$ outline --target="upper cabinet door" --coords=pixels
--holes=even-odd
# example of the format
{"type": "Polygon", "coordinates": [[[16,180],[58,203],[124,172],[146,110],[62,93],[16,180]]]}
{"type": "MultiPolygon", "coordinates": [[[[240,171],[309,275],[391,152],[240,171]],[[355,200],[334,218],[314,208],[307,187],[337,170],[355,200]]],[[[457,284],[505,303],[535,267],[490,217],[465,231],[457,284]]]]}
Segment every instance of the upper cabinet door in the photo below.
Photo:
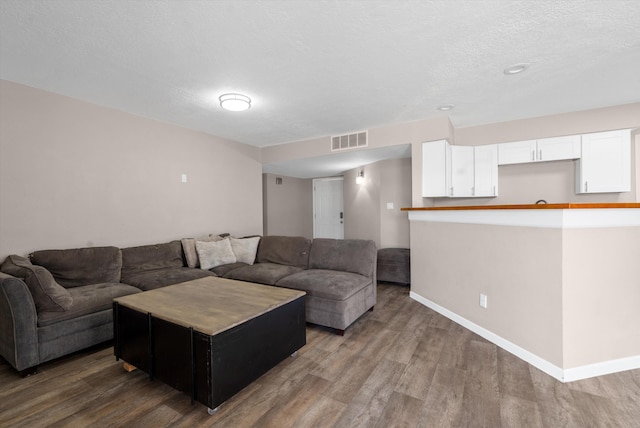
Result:
{"type": "Polygon", "coordinates": [[[498,164],[501,165],[534,162],[536,161],[536,150],[537,152],[536,140],[525,140],[522,141],[498,144],[498,164]]]}
{"type": "Polygon", "coordinates": [[[502,143],[498,145],[499,157],[498,161],[499,165],[524,163],[581,158],[580,134],[572,136],[557,137],[534,140],[528,140],[506,143],[502,143]]]}
{"type": "Polygon", "coordinates": [[[582,155],[576,170],[576,193],[584,193],[627,192],[631,190],[631,177],[630,173],[631,165],[630,138],[630,130],[615,131],[589,134],[582,135],[582,155]]]}
{"type": "Polygon", "coordinates": [[[457,146],[453,145],[451,148],[451,168],[452,172],[450,196],[457,197],[470,197],[474,196],[474,146],[457,146]]]}
{"type": "Polygon", "coordinates": [[[474,146],[474,196],[479,197],[493,197],[498,195],[498,147],[496,143],[489,145],[474,146]]]}
{"type": "Polygon", "coordinates": [[[581,135],[573,135],[569,136],[541,139],[537,140],[537,146],[536,161],[548,161],[570,159],[578,159],[581,155],[581,135]]]}
{"type": "Polygon", "coordinates": [[[423,160],[422,165],[423,169],[422,174],[422,197],[441,197],[450,196],[451,181],[451,147],[446,140],[439,140],[437,141],[422,143],[422,148],[423,160]]]}

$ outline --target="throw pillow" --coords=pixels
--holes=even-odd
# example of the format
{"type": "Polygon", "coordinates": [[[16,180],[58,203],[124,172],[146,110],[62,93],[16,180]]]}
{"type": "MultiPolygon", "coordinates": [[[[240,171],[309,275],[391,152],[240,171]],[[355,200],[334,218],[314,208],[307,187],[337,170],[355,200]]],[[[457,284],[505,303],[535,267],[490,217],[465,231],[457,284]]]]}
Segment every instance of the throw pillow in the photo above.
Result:
{"type": "Polygon", "coordinates": [[[2,264],[2,271],[9,274],[23,279],[32,294],[37,312],[44,312],[48,311],[59,312],[65,311],[69,309],[73,303],[73,299],[67,290],[56,282],[50,272],[42,266],[33,265],[27,258],[15,255],[9,255],[2,264]]]}
{"type": "Polygon", "coordinates": [[[207,242],[218,241],[223,239],[223,237],[216,235],[208,235],[208,236],[197,238],[187,238],[181,239],[183,250],[188,267],[194,268],[196,267],[200,267],[200,264],[196,248],[196,241],[207,242]]]}
{"type": "Polygon", "coordinates": [[[258,245],[260,241],[260,237],[242,238],[235,238],[231,237],[230,240],[232,248],[238,262],[242,262],[251,265],[255,262],[258,245]]]}
{"type": "Polygon", "coordinates": [[[215,267],[236,262],[236,258],[233,252],[229,239],[227,238],[217,241],[195,241],[196,249],[200,263],[200,268],[204,270],[208,270],[215,267]]]}

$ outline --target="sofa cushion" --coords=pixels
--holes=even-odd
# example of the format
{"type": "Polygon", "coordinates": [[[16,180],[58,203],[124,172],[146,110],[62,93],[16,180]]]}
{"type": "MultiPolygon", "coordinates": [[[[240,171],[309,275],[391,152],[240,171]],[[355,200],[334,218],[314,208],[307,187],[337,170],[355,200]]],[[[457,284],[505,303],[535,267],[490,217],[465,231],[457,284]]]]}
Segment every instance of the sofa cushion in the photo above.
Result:
{"type": "Polygon", "coordinates": [[[51,273],[44,267],[33,265],[27,258],[15,255],[10,255],[5,260],[0,268],[3,272],[23,279],[30,291],[34,300],[37,312],[50,311],[60,312],[69,309],[72,305],[73,299],[67,290],[56,282],[51,273]]]}
{"type": "Polygon", "coordinates": [[[59,284],[67,288],[91,284],[111,282],[119,282],[122,265],[122,255],[119,248],[111,246],[106,247],[98,247],[58,250],[43,250],[34,252],[30,256],[31,262],[36,265],[42,266],[49,270],[59,284]]]}
{"type": "Polygon", "coordinates": [[[119,297],[140,292],[140,290],[129,285],[118,283],[101,283],[71,288],[69,292],[73,299],[73,303],[67,311],[61,312],[43,312],[38,315],[38,326],[41,327],[62,321],[79,317],[88,314],[112,309],[113,299],[119,297]]]}
{"type": "Polygon", "coordinates": [[[238,262],[234,263],[218,266],[210,269],[210,271],[214,272],[217,276],[221,277],[225,277],[227,274],[233,270],[244,267],[248,266],[246,263],[238,262]]]}
{"type": "Polygon", "coordinates": [[[236,262],[236,257],[233,251],[229,238],[225,238],[218,241],[196,241],[196,248],[200,262],[201,269],[208,270],[217,266],[234,263],[236,262]]]}
{"type": "Polygon", "coordinates": [[[308,269],[283,278],[277,282],[277,286],[289,288],[304,291],[309,295],[339,301],[348,299],[356,293],[372,283],[372,279],[356,273],[327,270],[313,269],[308,269]]]}
{"type": "Polygon", "coordinates": [[[298,267],[304,269],[308,267],[311,243],[310,239],[303,237],[281,236],[265,236],[261,238],[258,248],[256,259],[257,263],[274,263],[298,267]]]}
{"type": "Polygon", "coordinates": [[[226,278],[239,280],[270,285],[275,285],[281,278],[303,270],[303,269],[299,267],[283,265],[274,263],[256,263],[256,264],[232,270],[223,276],[226,278]]]}
{"type": "Polygon", "coordinates": [[[196,248],[196,241],[218,241],[223,239],[223,237],[218,235],[208,235],[203,237],[195,238],[185,238],[181,239],[182,246],[187,266],[193,268],[199,268],[200,264],[196,248]]]}
{"type": "Polygon", "coordinates": [[[238,238],[231,237],[230,240],[231,246],[237,262],[241,262],[250,265],[254,264],[256,258],[257,250],[260,241],[260,237],[238,238]]]}
{"type": "Polygon", "coordinates": [[[144,291],[184,282],[208,276],[218,276],[210,271],[185,267],[174,267],[172,268],[165,268],[143,271],[136,271],[131,273],[126,276],[123,275],[122,282],[136,287],[144,291]]]}
{"type": "MultiPolygon", "coordinates": [[[[125,248],[122,249],[122,277],[128,276],[136,272],[173,267],[185,267],[183,259],[182,246],[181,242],[176,240],[166,243],[125,248]]],[[[122,279],[121,279],[122,282],[129,283],[122,279]]]]}
{"type": "Polygon", "coordinates": [[[310,253],[309,262],[309,269],[319,269],[332,270],[356,273],[372,278],[375,274],[375,270],[377,258],[377,250],[374,241],[369,240],[349,239],[342,240],[323,238],[318,238],[313,240],[310,253]]]}

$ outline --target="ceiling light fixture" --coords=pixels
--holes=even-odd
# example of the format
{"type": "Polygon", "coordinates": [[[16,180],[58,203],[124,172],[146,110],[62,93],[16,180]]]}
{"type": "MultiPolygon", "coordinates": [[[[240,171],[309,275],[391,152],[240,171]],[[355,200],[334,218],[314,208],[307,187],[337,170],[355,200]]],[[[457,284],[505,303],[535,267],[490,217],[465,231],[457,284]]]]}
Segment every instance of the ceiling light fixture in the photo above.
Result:
{"type": "Polygon", "coordinates": [[[505,75],[513,75],[521,73],[525,71],[529,68],[529,64],[525,63],[519,63],[521,64],[516,64],[508,67],[503,70],[505,71],[503,71],[505,75]]]}
{"type": "Polygon", "coordinates": [[[450,104],[444,104],[437,107],[437,110],[444,111],[449,111],[453,109],[454,107],[454,105],[450,104]]]}
{"type": "Polygon", "coordinates": [[[249,109],[251,105],[251,99],[245,95],[234,93],[227,93],[229,94],[224,94],[219,97],[221,107],[226,110],[233,111],[244,111],[249,109]]]}

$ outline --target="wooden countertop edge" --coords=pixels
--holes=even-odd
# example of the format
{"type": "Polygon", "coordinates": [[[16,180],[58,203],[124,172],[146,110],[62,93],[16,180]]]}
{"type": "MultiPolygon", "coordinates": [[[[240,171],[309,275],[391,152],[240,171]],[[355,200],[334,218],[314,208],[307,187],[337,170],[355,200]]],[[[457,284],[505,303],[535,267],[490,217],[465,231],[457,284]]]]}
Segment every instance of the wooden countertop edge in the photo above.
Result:
{"type": "Polygon", "coordinates": [[[401,208],[401,211],[433,211],[456,210],[514,210],[537,209],[613,209],[640,208],[640,203],[558,203],[556,204],[524,204],[502,205],[467,206],[428,207],[405,208],[401,208]]]}

